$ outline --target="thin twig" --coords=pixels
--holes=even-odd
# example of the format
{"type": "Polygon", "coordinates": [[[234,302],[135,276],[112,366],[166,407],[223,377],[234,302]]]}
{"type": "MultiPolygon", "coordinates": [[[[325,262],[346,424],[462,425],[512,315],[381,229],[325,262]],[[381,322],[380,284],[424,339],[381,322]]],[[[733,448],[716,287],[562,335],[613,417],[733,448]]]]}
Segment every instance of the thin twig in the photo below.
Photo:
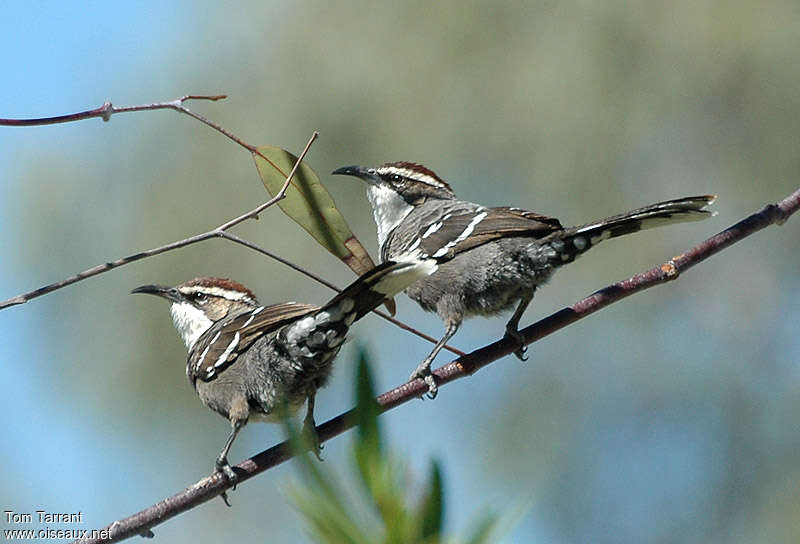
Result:
{"type": "Polygon", "coordinates": [[[240,223],[245,220],[256,216],[266,208],[276,203],[283,198],[287,189],[298,166],[305,156],[311,145],[319,135],[315,130],[296,162],[280,191],[270,200],[248,212],[209,231],[199,234],[152,249],[96,266],[64,279],[0,302],[0,310],[8,307],[25,303],[35,298],[88,278],[136,261],[172,250],[188,246],[215,237],[220,237],[227,229],[240,223]]]}
{"type": "MultiPolygon", "coordinates": [[[[436,344],[439,339],[430,336],[414,328],[378,309],[374,309],[372,312],[400,328],[409,332],[431,343],[436,344]]],[[[443,348],[458,356],[464,356],[465,352],[446,343],[443,348]]]]}
{"type": "MultiPolygon", "coordinates": [[[[258,245],[227,232],[218,232],[217,236],[239,244],[260,253],[281,263],[331,289],[337,292],[341,292],[340,288],[321,277],[302,267],[288,260],[273,253],[258,245]]],[[[439,340],[414,328],[382,311],[374,308],[372,312],[400,328],[413,334],[431,343],[435,344],[439,340]]],[[[459,356],[464,356],[464,352],[446,343],[443,348],[459,356]]]]}
{"type": "MultiPolygon", "coordinates": [[[[257,147],[246,142],[220,125],[201,115],[185,107],[182,98],[172,102],[164,103],[164,107],[170,108],[194,118],[222,134],[254,154],[258,155],[273,167],[277,171],[285,177],[289,177],[286,173],[282,171],[280,167],[259,151],[257,147]]],[[[184,99],[187,97],[181,97],[184,99]]]]}
{"type": "Polygon", "coordinates": [[[20,294],[0,302],[0,310],[29,302],[31,300],[86,279],[139,260],[193,244],[216,236],[214,230],[148,250],[92,267],[76,274],[28,292],[20,294]]]}
{"type": "MultiPolygon", "coordinates": [[[[677,279],[681,273],[735,243],[771,224],[781,224],[800,208],[800,188],[778,204],[772,204],[662,265],[602,289],[520,331],[526,344],[532,343],[623,298],[660,284],[677,279]]],[[[225,476],[215,473],[180,492],[126,518],[116,521],[104,528],[106,539],[89,538],[75,542],[98,543],[116,542],[140,534],[150,534],[151,528],[221,494],[231,487],[225,476]]],[[[440,385],[465,377],[496,360],[519,349],[516,340],[504,338],[496,342],[474,351],[435,370],[434,374],[440,385]]],[[[240,463],[235,467],[239,484],[287,460],[293,455],[286,441],[260,453],[240,463]]],[[[418,397],[427,391],[427,385],[419,379],[404,384],[378,397],[382,413],[418,397]]],[[[356,425],[352,409],[318,426],[317,432],[321,444],[356,425]]]]}
{"type": "MultiPolygon", "coordinates": [[[[96,266],[64,279],[0,302],[0,310],[25,303],[33,299],[72,284],[142,259],[187,246],[216,237],[229,240],[259,252],[277,261],[338,292],[342,290],[329,282],[307,270],[269,251],[230,233],[227,230],[251,218],[257,218],[259,214],[285,197],[286,192],[299,166],[320,134],[316,130],[310,138],[293,166],[280,190],[274,197],[255,208],[208,231],[152,249],[141,252],[96,266]]],[[[436,343],[436,339],[382,312],[375,310],[376,314],[403,329],[431,343],[436,343]]],[[[448,345],[444,347],[457,355],[463,355],[462,351],[448,345]]],[[[120,111],[128,111],[121,107],[120,111]]]]}
{"type": "Polygon", "coordinates": [[[0,118],[0,126],[40,126],[72,122],[100,117],[105,121],[109,121],[112,115],[116,113],[133,112],[149,110],[168,109],[180,110],[180,108],[186,109],[181,105],[188,100],[204,100],[215,101],[225,99],[228,95],[185,95],[174,100],[165,102],[160,102],[134,106],[115,107],[108,101],[98,108],[70,114],[42,118],[20,119],[10,119],[0,118]]]}
{"type": "Polygon", "coordinates": [[[192,117],[224,135],[250,152],[259,156],[265,160],[283,176],[290,177],[273,162],[260,152],[257,147],[246,142],[220,125],[186,107],[183,103],[189,100],[203,100],[214,101],[226,99],[227,95],[221,94],[219,95],[185,95],[173,100],[132,106],[114,106],[109,100],[97,108],[76,113],[44,118],[16,119],[0,118],[0,126],[13,126],[17,127],[30,126],[40,126],[65,123],[95,118],[100,118],[104,121],[108,122],[113,114],[165,109],[171,109],[192,117]]]}
{"type": "MultiPolygon", "coordinates": [[[[189,100],[206,100],[215,101],[227,98],[227,95],[185,95],[170,101],[131,106],[113,106],[110,101],[97,108],[76,113],[52,117],[28,119],[0,119],[0,126],[38,126],[71,122],[99,117],[108,122],[113,114],[164,109],[171,109],[189,116],[205,124],[266,161],[287,179],[280,191],[272,198],[256,208],[225,223],[209,231],[185,239],[96,266],[64,279],[0,302],[0,310],[27,302],[32,299],[121,266],[149,257],[216,237],[228,239],[256,250],[278,261],[336,291],[340,291],[337,287],[318,276],[278,256],[240,238],[226,233],[228,229],[250,218],[257,218],[260,213],[284,198],[297,169],[313,143],[319,134],[315,131],[289,173],[285,172],[255,146],[246,142],[217,123],[187,108],[183,103],[189,100]]],[[[436,343],[436,339],[378,310],[372,310],[378,315],[404,330],[408,331],[429,342],[436,343]]],[[[446,344],[444,348],[459,356],[465,353],[446,344]]]]}
{"type": "Polygon", "coordinates": [[[249,212],[227,222],[219,226],[216,230],[222,232],[248,219],[252,218],[257,219],[259,214],[266,209],[281,200],[285,198],[285,194],[298,168],[314,141],[318,138],[319,133],[315,130],[307,143],[300,156],[287,176],[285,182],[277,194],[271,199],[249,212]]]}
{"type": "Polygon", "coordinates": [[[219,237],[236,243],[253,250],[281,263],[295,271],[300,273],[313,280],[337,292],[342,291],[337,286],[323,278],[304,268],[252,242],[248,241],[228,232],[222,232],[215,233],[219,237]]]}

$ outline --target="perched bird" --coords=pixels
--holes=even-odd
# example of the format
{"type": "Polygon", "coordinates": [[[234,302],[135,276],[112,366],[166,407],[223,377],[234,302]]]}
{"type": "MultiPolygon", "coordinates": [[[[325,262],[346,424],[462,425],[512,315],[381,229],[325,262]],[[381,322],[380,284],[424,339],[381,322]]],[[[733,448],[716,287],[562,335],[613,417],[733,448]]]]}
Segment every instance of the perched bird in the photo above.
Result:
{"type": "Polygon", "coordinates": [[[411,379],[422,378],[428,384],[430,398],[436,396],[437,386],[430,369],[432,362],[440,350],[455,333],[464,319],[476,315],[491,316],[516,307],[506,326],[505,335],[519,341],[518,358],[524,358],[525,347],[518,332],[519,321],[538,287],[546,282],[557,268],[569,262],[603,240],[662,225],[703,219],[712,214],[704,208],[716,199],[711,195],[688,197],[662,202],[574,227],[563,227],[558,219],[514,207],[488,207],[458,199],[449,184],[428,168],[411,162],[395,162],[376,167],[348,166],[337,169],[332,174],[354,176],[366,182],[368,199],[373,209],[381,261],[391,261],[411,253],[439,261],[439,270],[408,287],[405,292],[425,310],[437,313],[444,323],[445,333],[430,353],[411,375],[411,379]]]}
{"type": "Polygon", "coordinates": [[[325,385],[332,371],[332,364],[351,325],[370,311],[417,280],[435,271],[436,260],[410,257],[395,261],[388,261],[367,272],[322,307],[294,302],[263,306],[249,289],[232,280],[208,277],[200,277],[175,286],[145,285],[134,289],[131,293],[147,293],[162,297],[171,302],[170,310],[174,324],[189,350],[186,366],[187,377],[204,404],[230,421],[231,432],[216,460],[216,467],[235,483],[236,477],[227,460],[228,453],[240,429],[249,421],[277,422],[284,403],[293,414],[307,401],[307,412],[304,422],[304,431],[309,433],[317,453],[319,449],[313,416],[316,391],[325,385]]]}

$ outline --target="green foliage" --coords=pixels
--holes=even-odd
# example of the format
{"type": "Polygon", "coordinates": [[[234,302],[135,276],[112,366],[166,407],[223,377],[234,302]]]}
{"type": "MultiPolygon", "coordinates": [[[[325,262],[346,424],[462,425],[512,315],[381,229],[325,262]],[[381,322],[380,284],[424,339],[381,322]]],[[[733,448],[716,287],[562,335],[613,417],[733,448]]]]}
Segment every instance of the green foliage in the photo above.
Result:
{"type": "MultiPolygon", "coordinates": [[[[321,183],[315,171],[305,163],[301,163],[296,172],[283,200],[278,203],[279,207],[313,237],[327,250],[347,264],[359,276],[375,266],[365,249],[354,235],[336,206],[331,195],[321,183]]],[[[258,151],[268,158],[269,162],[257,154],[253,155],[259,175],[270,194],[276,195],[284,184],[287,177],[297,160],[296,156],[280,148],[272,146],[259,146],[258,151]]]]}
{"type": "MultiPolygon", "coordinates": [[[[327,189],[322,184],[316,172],[303,161],[298,167],[283,199],[277,203],[281,210],[305,230],[323,247],[337,257],[359,276],[372,269],[375,265],[367,251],[351,230],[327,189]]],[[[281,148],[272,146],[259,146],[258,150],[267,160],[257,154],[253,154],[258,173],[267,191],[273,196],[279,192],[296,162],[298,157],[281,148]]],[[[388,299],[384,304],[390,314],[394,315],[396,310],[394,299],[388,299]]]]}
{"type": "MultiPolygon", "coordinates": [[[[478,515],[478,522],[465,538],[447,539],[442,535],[445,501],[441,466],[434,461],[417,497],[410,497],[408,492],[410,476],[404,464],[392,455],[382,437],[378,417],[381,411],[376,401],[372,379],[366,354],[362,350],[356,372],[356,410],[357,431],[353,452],[354,473],[358,482],[358,498],[350,498],[333,476],[333,471],[325,467],[304,452],[297,457],[302,483],[289,489],[293,500],[306,521],[314,541],[323,544],[343,543],[362,544],[429,544],[450,543],[479,544],[491,542],[498,525],[498,517],[493,514],[478,515]]],[[[290,436],[297,447],[302,448],[298,433],[290,427],[290,436]]]]}

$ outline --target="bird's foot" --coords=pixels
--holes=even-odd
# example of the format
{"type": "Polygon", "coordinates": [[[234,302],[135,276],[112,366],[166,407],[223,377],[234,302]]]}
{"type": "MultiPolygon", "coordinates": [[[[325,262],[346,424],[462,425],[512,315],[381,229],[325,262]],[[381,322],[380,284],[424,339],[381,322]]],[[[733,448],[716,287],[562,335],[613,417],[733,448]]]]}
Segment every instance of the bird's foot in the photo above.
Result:
{"type": "Polygon", "coordinates": [[[305,439],[305,443],[309,446],[310,451],[314,454],[319,461],[323,461],[321,454],[323,447],[319,440],[319,437],[316,428],[315,423],[306,419],[302,428],[301,433],[305,439]]]}
{"type": "MultiPolygon", "coordinates": [[[[238,481],[238,477],[230,465],[225,457],[219,457],[215,463],[215,467],[216,471],[222,473],[228,482],[232,484],[231,490],[235,490],[238,481]]],[[[224,492],[220,495],[226,506],[231,507],[228,497],[227,492],[224,492]]]]}
{"type": "Polygon", "coordinates": [[[510,338],[517,343],[519,347],[514,351],[515,356],[521,361],[526,361],[529,359],[525,354],[528,348],[527,347],[522,336],[516,328],[507,327],[505,333],[504,338],[510,338]]]}
{"type": "Polygon", "coordinates": [[[428,392],[424,395],[431,400],[435,399],[438,393],[438,387],[435,376],[431,373],[430,364],[426,365],[423,363],[410,375],[409,382],[418,379],[422,379],[428,387],[428,392]]]}

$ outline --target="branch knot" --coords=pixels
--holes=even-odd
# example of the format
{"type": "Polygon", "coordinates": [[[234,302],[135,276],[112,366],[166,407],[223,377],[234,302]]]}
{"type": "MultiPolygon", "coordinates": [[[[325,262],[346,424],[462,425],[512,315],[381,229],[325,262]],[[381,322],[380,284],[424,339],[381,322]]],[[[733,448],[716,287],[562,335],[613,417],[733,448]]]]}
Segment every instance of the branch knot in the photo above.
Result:
{"type": "Polygon", "coordinates": [[[676,257],[672,259],[661,265],[660,270],[665,274],[666,278],[670,280],[675,279],[679,276],[680,272],[678,268],[675,263],[675,259],[679,257],[676,257]]]}

